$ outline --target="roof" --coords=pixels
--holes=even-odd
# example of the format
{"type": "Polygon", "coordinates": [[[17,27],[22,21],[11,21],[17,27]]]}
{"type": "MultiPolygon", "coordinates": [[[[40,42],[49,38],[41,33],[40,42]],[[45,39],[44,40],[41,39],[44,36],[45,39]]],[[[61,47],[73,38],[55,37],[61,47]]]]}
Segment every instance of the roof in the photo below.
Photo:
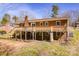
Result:
{"type": "MultiPolygon", "coordinates": [[[[68,18],[45,18],[41,19],[37,19],[27,20],[30,22],[36,22],[47,21],[51,21],[62,20],[63,21],[64,20],[68,20],[68,18]]],[[[18,21],[17,23],[13,23],[16,24],[25,23],[23,22],[25,21],[18,21]]]]}
{"type": "Polygon", "coordinates": [[[37,19],[29,20],[29,22],[35,22],[46,21],[51,21],[62,20],[68,20],[68,18],[46,18],[42,19],[37,19]]]}

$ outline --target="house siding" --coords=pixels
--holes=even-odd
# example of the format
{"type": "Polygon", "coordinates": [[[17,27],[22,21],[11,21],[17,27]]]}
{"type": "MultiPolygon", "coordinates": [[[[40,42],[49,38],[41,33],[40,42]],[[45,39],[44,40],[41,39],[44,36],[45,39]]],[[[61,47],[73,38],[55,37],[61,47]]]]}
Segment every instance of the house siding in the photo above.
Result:
{"type": "MultiPolygon", "coordinates": [[[[26,32],[31,32],[32,34],[31,35],[35,37],[38,35],[34,36],[36,35],[32,33],[41,32],[44,34],[44,32],[46,32],[50,34],[50,35],[47,35],[51,37],[50,38],[49,40],[51,41],[55,40],[54,36],[55,36],[54,32],[59,32],[64,33],[60,36],[59,36],[57,40],[61,41],[65,41],[63,40],[67,39],[67,31],[68,21],[67,17],[66,19],[62,19],[62,21],[59,17],[59,19],[54,20],[56,19],[53,20],[53,19],[44,20],[46,19],[36,20],[30,21],[25,21],[24,24],[28,25],[29,24],[29,26],[25,26],[27,30],[26,32]],[[56,23],[56,21],[60,21],[61,23],[61,25],[57,26],[56,23]],[[37,25],[33,27],[34,26],[31,26],[31,23],[35,23],[37,25]],[[48,22],[48,26],[45,26],[45,22],[48,22]],[[26,24],[27,22],[28,24],[26,24]],[[42,26],[41,24],[42,22],[42,26]],[[53,34],[51,34],[51,33],[52,33],[53,34]]],[[[42,37],[41,40],[44,40],[42,37]]],[[[26,18],[24,19],[26,20],[26,18]]],[[[33,37],[32,39],[34,39],[33,37]]],[[[44,36],[44,35],[43,34],[43,36],[44,36]]],[[[39,37],[40,37],[40,36],[39,35],[39,37]]]]}

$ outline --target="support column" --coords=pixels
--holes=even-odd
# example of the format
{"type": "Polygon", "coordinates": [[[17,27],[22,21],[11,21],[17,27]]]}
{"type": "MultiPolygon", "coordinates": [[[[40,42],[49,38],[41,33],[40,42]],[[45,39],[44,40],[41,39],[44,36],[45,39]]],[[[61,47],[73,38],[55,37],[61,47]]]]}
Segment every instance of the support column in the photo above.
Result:
{"type": "Polygon", "coordinates": [[[17,40],[17,32],[13,33],[15,34],[15,40],[17,40]]]}
{"type": "Polygon", "coordinates": [[[34,30],[32,33],[32,38],[34,41],[34,30]]]}
{"type": "Polygon", "coordinates": [[[35,41],[36,39],[36,30],[35,32],[35,41]]]}
{"type": "Polygon", "coordinates": [[[25,40],[27,40],[27,32],[25,30],[25,40]]]}
{"type": "Polygon", "coordinates": [[[22,31],[20,31],[20,40],[22,40],[22,31]]]}
{"type": "Polygon", "coordinates": [[[68,41],[68,37],[67,30],[65,35],[66,41],[68,41]]]}
{"type": "Polygon", "coordinates": [[[9,39],[12,40],[12,35],[10,35],[9,39]]]}
{"type": "Polygon", "coordinates": [[[15,33],[15,40],[17,40],[17,35],[16,34],[18,33],[15,33]]]}
{"type": "Polygon", "coordinates": [[[50,40],[52,43],[53,39],[53,32],[50,32],[50,40]]]}
{"type": "Polygon", "coordinates": [[[42,33],[42,41],[43,39],[43,31],[42,33]]]}
{"type": "Polygon", "coordinates": [[[66,30],[66,37],[68,41],[68,32],[66,30]]]}

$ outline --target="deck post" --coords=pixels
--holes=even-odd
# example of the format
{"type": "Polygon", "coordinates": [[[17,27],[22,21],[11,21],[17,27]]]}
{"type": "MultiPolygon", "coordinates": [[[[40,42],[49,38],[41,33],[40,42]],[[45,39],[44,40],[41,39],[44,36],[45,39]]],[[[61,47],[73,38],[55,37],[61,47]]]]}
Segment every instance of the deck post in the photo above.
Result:
{"type": "Polygon", "coordinates": [[[22,31],[20,31],[20,40],[22,40],[22,31]]]}
{"type": "Polygon", "coordinates": [[[68,41],[68,34],[66,30],[66,41],[68,41]]]}
{"type": "Polygon", "coordinates": [[[15,38],[17,41],[17,31],[15,34],[15,38]]]}
{"type": "Polygon", "coordinates": [[[36,30],[35,32],[35,41],[36,39],[36,30]]]}
{"type": "Polygon", "coordinates": [[[36,29],[34,27],[34,38],[36,41],[36,29]]]}
{"type": "Polygon", "coordinates": [[[34,32],[33,30],[32,35],[33,41],[34,39],[34,32]]]}
{"type": "Polygon", "coordinates": [[[25,41],[27,38],[27,32],[25,30],[25,41]]]}
{"type": "Polygon", "coordinates": [[[53,39],[53,32],[50,32],[50,40],[52,43],[53,39]]]}
{"type": "Polygon", "coordinates": [[[43,39],[43,31],[42,33],[42,41],[43,39]]]}

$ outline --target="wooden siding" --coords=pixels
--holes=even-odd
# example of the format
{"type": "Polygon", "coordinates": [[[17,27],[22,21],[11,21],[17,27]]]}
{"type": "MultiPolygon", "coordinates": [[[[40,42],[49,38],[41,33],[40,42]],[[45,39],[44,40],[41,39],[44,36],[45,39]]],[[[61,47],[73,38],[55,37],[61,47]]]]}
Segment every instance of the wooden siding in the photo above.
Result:
{"type": "MultiPolygon", "coordinates": [[[[30,24],[29,22],[30,26],[27,28],[30,30],[34,30],[32,29],[38,30],[42,30],[55,31],[66,31],[67,25],[67,20],[57,20],[61,22],[61,25],[56,26],[58,25],[56,25],[56,21],[48,21],[48,26],[45,26],[45,21],[38,22],[34,22],[36,23],[36,26],[34,27],[31,26],[31,22],[30,24]],[[41,24],[42,22],[42,26],[41,24]]],[[[46,22],[47,22],[47,21],[46,20],[46,22]]]]}
{"type": "MultiPolygon", "coordinates": [[[[30,21],[32,22],[28,21],[27,21],[23,24],[28,23],[29,23],[29,26],[26,27],[26,30],[31,31],[67,31],[67,27],[68,23],[66,22],[69,20],[65,19],[60,20],[62,19],[56,20],[52,20],[52,19],[47,21],[46,19],[46,21],[42,19],[40,22],[40,20],[35,22],[36,21],[30,21]],[[56,25],[56,21],[60,21],[61,23],[61,25],[56,25]],[[35,23],[37,25],[35,26],[31,26],[31,23],[35,23]],[[48,25],[46,26],[45,27],[45,22],[48,22],[48,25]],[[42,21],[42,20],[43,20],[44,21],[42,21]],[[42,26],[41,24],[42,23],[42,26]]],[[[25,19],[27,20],[26,17],[25,19]]]]}

